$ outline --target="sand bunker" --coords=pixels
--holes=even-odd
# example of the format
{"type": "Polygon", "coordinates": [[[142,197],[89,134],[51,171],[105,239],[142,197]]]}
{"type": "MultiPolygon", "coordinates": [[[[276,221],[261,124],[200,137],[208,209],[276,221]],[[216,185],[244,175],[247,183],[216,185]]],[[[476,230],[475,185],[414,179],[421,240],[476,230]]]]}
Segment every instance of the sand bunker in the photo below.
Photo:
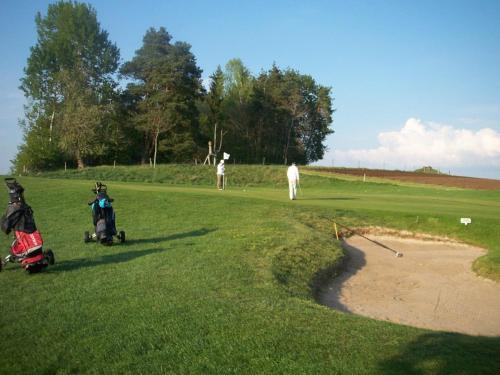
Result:
{"type": "Polygon", "coordinates": [[[320,297],[320,302],[335,309],[378,319],[424,328],[477,335],[500,336],[500,283],[476,276],[471,269],[472,261],[485,253],[483,249],[456,243],[419,240],[370,235],[369,237],[403,253],[403,258],[396,258],[394,254],[359,236],[353,236],[344,243],[348,256],[344,272],[327,286],[320,297]]]}

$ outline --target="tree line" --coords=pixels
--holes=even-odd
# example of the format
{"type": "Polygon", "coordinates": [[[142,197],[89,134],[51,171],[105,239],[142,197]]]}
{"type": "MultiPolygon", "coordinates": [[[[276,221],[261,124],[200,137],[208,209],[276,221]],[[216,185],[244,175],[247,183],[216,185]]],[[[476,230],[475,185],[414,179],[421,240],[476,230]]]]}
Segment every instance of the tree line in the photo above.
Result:
{"type": "Polygon", "coordinates": [[[208,141],[212,143],[212,158],[224,150],[239,163],[310,163],[322,158],[326,148],[324,142],[327,135],[332,133],[332,101],[330,88],[320,85],[310,76],[289,68],[282,69],[275,65],[254,77],[240,59],[231,59],[223,68],[219,66],[210,77],[209,87],[203,87],[200,68],[188,42],[175,41],[164,27],[147,29],[141,46],[130,61],[120,64],[120,51],[99,24],[95,10],[91,5],[75,2],[60,1],[49,5],[46,16],[38,13],[35,18],[38,40],[31,49],[20,87],[27,99],[24,118],[19,121],[25,137],[12,164],[17,172],[55,169],[65,165],[81,168],[90,165],[117,163],[123,164],[169,162],[202,162],[208,155],[208,141]]]}

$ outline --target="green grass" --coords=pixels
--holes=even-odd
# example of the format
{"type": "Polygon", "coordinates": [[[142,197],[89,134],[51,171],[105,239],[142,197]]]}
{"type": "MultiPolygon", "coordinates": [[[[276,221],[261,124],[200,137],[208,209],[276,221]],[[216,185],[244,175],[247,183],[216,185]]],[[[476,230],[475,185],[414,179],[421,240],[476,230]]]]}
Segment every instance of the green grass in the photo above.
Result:
{"type": "MultiPolygon", "coordinates": [[[[0,275],[1,303],[0,327],[2,331],[0,373],[59,373],[82,372],[122,373],[425,373],[498,373],[500,369],[500,338],[477,337],[418,329],[341,313],[316,304],[313,295],[318,281],[334,273],[343,253],[331,234],[332,218],[353,225],[381,225],[449,236],[486,247],[490,250],[474,267],[483,274],[497,279],[500,273],[499,224],[500,192],[478,192],[466,190],[401,186],[396,184],[366,183],[303,175],[302,182],[303,193],[298,201],[289,202],[281,174],[284,168],[269,167],[269,176],[255,183],[250,176],[260,168],[240,170],[235,166],[231,176],[241,184],[221,193],[209,186],[170,185],[155,183],[108,182],[128,179],[119,174],[105,180],[115,201],[118,228],[127,230],[128,243],[111,247],[83,243],[83,231],[92,229],[88,202],[92,181],[68,179],[20,178],[47,246],[54,250],[57,263],[42,274],[30,276],[11,264],[0,275]],[[457,222],[461,216],[472,216],[473,224],[466,228],[457,222]]],[[[96,179],[102,171],[89,169],[87,178],[96,179]]],[[[3,235],[0,244],[5,253],[10,241],[3,235]]],[[[164,178],[174,174],[172,169],[162,166],[164,178]]],[[[137,172],[123,169],[122,174],[133,175],[137,172]]],[[[185,178],[177,176],[170,180],[178,183],[185,178]]],[[[207,174],[207,185],[213,181],[207,174]]]]}
{"type": "MultiPolygon", "coordinates": [[[[171,164],[167,165],[159,165],[154,169],[148,166],[104,166],[88,168],[81,170],[73,169],[52,171],[39,174],[45,177],[54,178],[87,179],[114,181],[145,182],[161,183],[166,184],[177,184],[202,185],[206,186],[212,184],[214,181],[216,170],[215,166],[202,165],[180,164],[171,164]]],[[[225,167],[228,178],[228,186],[284,186],[288,183],[282,177],[286,172],[286,166],[232,165],[228,162],[225,167]]]]}

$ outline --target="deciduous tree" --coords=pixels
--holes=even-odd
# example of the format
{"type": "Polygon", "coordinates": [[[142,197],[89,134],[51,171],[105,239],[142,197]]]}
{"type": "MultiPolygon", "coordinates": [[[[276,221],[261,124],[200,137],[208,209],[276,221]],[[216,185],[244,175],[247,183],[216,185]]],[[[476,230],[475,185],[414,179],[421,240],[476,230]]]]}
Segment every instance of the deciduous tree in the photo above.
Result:
{"type": "MultiPolygon", "coordinates": [[[[101,29],[95,10],[89,5],[76,2],[59,1],[48,6],[47,16],[42,16],[39,12],[35,19],[38,37],[36,45],[32,47],[21,81],[21,87],[31,104],[27,109],[27,115],[32,117],[36,114],[40,119],[36,124],[48,124],[49,140],[58,139],[61,150],[76,160],[79,166],[83,168],[85,156],[91,158],[99,155],[101,147],[88,146],[89,138],[95,133],[96,129],[105,127],[106,111],[101,110],[109,103],[113,95],[115,84],[113,76],[118,66],[119,56],[118,48],[109,41],[107,32],[101,29]]],[[[93,139],[94,142],[106,143],[106,139],[93,139]]]]}

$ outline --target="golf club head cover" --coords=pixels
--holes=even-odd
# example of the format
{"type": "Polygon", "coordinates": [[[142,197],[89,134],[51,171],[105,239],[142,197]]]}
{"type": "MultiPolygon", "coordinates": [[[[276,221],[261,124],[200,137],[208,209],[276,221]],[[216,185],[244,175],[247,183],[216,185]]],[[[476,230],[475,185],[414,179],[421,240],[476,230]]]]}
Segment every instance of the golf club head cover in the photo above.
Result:
{"type": "Polygon", "coordinates": [[[13,178],[5,178],[5,183],[7,187],[9,194],[9,199],[10,199],[9,203],[22,202],[24,202],[24,189],[21,184],[20,184],[13,178]]]}

